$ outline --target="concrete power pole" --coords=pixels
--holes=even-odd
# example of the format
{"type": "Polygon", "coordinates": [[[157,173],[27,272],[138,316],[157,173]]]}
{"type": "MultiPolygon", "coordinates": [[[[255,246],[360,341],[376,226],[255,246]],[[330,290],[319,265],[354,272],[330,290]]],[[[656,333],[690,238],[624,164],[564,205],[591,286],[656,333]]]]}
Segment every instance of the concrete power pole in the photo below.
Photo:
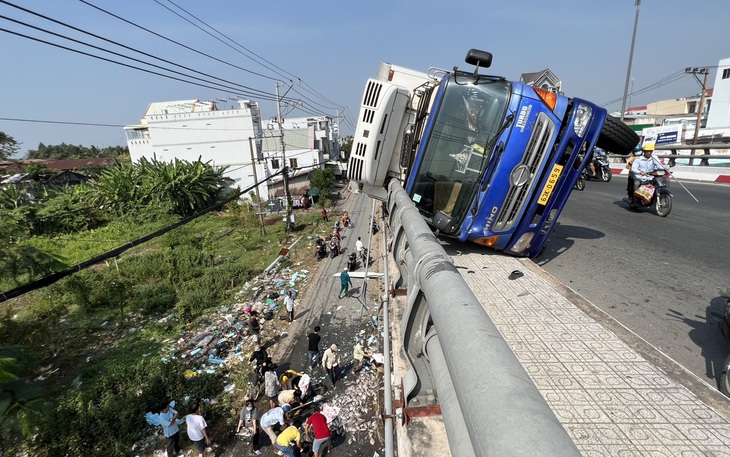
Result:
{"type": "Polygon", "coordinates": [[[262,235],[266,235],[264,223],[264,212],[262,211],[261,204],[262,201],[260,196],[258,179],[257,175],[256,164],[254,157],[253,137],[249,137],[249,142],[251,157],[251,161],[255,186],[255,191],[259,206],[258,210],[260,218],[261,226],[261,231],[262,235]]]}
{"type": "Polygon", "coordinates": [[[684,73],[690,73],[696,78],[699,84],[699,80],[696,75],[699,74],[704,74],[704,79],[701,85],[701,94],[699,104],[697,108],[697,117],[693,140],[693,144],[697,144],[699,132],[701,126],[701,122],[703,114],[706,94],[706,89],[708,80],[709,72],[709,68],[686,68],[684,73]]]}
{"type": "Polygon", "coordinates": [[[286,161],[285,144],[283,133],[283,120],[281,114],[281,101],[279,95],[279,84],[276,82],[277,113],[277,120],[279,128],[282,154],[283,176],[284,187],[286,203],[286,232],[291,232],[293,229],[293,225],[291,220],[293,203],[289,189],[289,175],[288,177],[289,168],[286,161]]]}

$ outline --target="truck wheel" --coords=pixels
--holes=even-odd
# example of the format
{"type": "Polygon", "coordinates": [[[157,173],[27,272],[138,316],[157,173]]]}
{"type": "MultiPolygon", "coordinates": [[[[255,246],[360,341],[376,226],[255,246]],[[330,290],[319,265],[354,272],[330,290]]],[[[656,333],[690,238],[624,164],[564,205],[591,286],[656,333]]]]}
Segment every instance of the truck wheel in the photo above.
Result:
{"type": "Polygon", "coordinates": [[[727,358],[723,366],[723,370],[720,377],[719,382],[719,387],[721,392],[726,396],[730,397],[730,379],[728,379],[728,365],[730,362],[730,357],[727,358]]]}
{"type": "Polygon", "coordinates": [[[596,146],[608,152],[620,155],[625,155],[630,154],[639,142],[639,136],[624,123],[619,119],[607,114],[606,119],[599,137],[596,143],[596,146]]]}

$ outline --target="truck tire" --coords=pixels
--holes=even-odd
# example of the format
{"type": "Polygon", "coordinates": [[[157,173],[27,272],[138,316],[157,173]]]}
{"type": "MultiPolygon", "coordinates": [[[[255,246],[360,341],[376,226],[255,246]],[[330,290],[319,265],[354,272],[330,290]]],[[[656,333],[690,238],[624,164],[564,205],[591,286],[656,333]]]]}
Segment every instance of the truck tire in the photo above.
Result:
{"type": "Polygon", "coordinates": [[[609,153],[620,155],[624,155],[631,154],[633,150],[639,143],[639,136],[624,123],[619,119],[607,114],[606,119],[599,137],[597,141],[596,146],[604,150],[609,153]]]}

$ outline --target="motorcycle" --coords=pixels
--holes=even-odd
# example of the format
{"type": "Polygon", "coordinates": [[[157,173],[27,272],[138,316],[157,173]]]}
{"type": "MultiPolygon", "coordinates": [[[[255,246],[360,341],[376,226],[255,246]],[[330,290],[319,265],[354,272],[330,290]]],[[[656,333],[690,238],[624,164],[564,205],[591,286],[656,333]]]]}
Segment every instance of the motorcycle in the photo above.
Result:
{"type": "Polygon", "coordinates": [[[600,180],[604,182],[609,182],[612,177],[612,172],[606,154],[601,149],[596,148],[593,153],[592,160],[596,173],[594,176],[594,174],[586,173],[586,179],[594,178],[600,180]]]}
{"type": "Polygon", "coordinates": [[[363,248],[362,251],[361,255],[361,259],[364,265],[367,265],[368,267],[372,265],[373,261],[372,257],[369,256],[367,248],[363,248]]]}
{"type": "Polygon", "coordinates": [[[585,189],[586,182],[586,178],[587,172],[586,174],[585,168],[580,174],[574,186],[575,189],[582,191],[585,189]]]}
{"type": "Polygon", "coordinates": [[[374,219],[371,215],[371,231],[373,235],[377,234],[379,230],[378,224],[376,223],[375,218],[374,219]]]}
{"type": "Polygon", "coordinates": [[[340,245],[339,246],[339,241],[336,237],[331,237],[329,243],[331,258],[334,258],[339,255],[340,245]]]}
{"type": "Polygon", "coordinates": [[[326,258],[327,254],[325,243],[321,238],[318,238],[316,243],[315,252],[315,258],[319,261],[325,258],[326,258]]]}
{"type": "Polygon", "coordinates": [[[671,175],[667,170],[660,169],[652,172],[652,178],[651,182],[643,185],[634,193],[635,197],[628,200],[630,208],[635,210],[638,209],[654,207],[658,216],[665,217],[670,214],[672,207],[672,199],[673,195],[668,188],[668,181],[671,175]],[[638,198],[637,193],[643,196],[638,198]]]}
{"type": "Polygon", "coordinates": [[[358,265],[357,252],[353,252],[349,254],[347,265],[348,271],[354,271],[357,269],[358,265]]]}

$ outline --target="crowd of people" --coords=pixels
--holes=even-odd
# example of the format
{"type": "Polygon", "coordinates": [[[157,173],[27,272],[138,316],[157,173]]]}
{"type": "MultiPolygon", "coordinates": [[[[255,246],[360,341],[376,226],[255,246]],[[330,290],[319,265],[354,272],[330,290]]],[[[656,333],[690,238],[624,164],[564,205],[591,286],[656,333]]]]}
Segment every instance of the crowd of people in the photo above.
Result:
{"type": "MultiPolygon", "coordinates": [[[[307,368],[302,372],[290,368],[277,374],[277,365],[266,361],[264,387],[266,412],[259,414],[257,406],[248,398],[240,412],[237,433],[245,432],[251,443],[251,451],[258,456],[261,452],[260,439],[260,430],[266,434],[278,454],[294,457],[297,451],[311,444],[311,450],[314,456],[318,457],[323,449],[332,450],[332,433],[316,399],[312,386],[312,377],[320,369],[324,372],[335,390],[343,371],[342,362],[338,345],[333,343],[324,351],[319,350],[322,339],[320,326],[315,326],[307,336],[307,368]],[[311,412],[305,421],[306,410],[311,412]]],[[[364,364],[372,362],[372,351],[366,348],[364,340],[359,340],[353,347],[353,356],[350,373],[354,376],[363,368],[364,364]]],[[[256,356],[251,356],[251,362],[257,365],[260,360],[267,360],[255,351],[256,356]]]]}
{"type": "MultiPolygon", "coordinates": [[[[265,434],[278,455],[294,457],[299,449],[310,446],[315,457],[320,456],[323,449],[332,450],[332,435],[326,417],[322,414],[320,405],[312,387],[312,378],[320,370],[332,384],[332,389],[336,389],[337,383],[345,370],[338,345],[332,342],[324,351],[319,350],[322,339],[320,326],[315,326],[307,336],[307,367],[302,371],[288,369],[277,373],[278,368],[264,348],[257,343],[249,360],[255,373],[263,379],[265,400],[257,405],[253,399],[246,398],[240,412],[235,434],[246,438],[253,455],[262,454],[261,431],[265,434]]],[[[166,402],[157,409],[158,423],[166,439],[167,457],[182,455],[180,441],[180,414],[173,408],[174,402],[166,402]]],[[[199,457],[204,457],[206,448],[211,442],[206,430],[207,425],[198,402],[193,402],[185,419],[188,437],[198,451],[199,457]]],[[[368,363],[373,363],[372,351],[366,347],[364,340],[358,340],[353,347],[353,356],[348,373],[354,376],[368,363]]]]}
{"type": "MultiPolygon", "coordinates": [[[[364,365],[373,362],[372,351],[367,348],[363,340],[358,340],[353,347],[352,361],[344,367],[340,349],[335,342],[327,343],[325,351],[320,349],[324,342],[320,326],[315,326],[307,336],[306,367],[301,371],[290,368],[285,370],[272,361],[261,339],[262,324],[266,322],[252,309],[244,322],[253,343],[253,351],[248,359],[254,374],[263,385],[264,401],[246,397],[238,415],[236,434],[250,445],[250,451],[255,455],[262,455],[262,445],[266,445],[261,432],[265,434],[276,454],[292,457],[299,455],[298,449],[308,448],[315,457],[329,454],[332,449],[332,432],[328,424],[328,419],[321,411],[323,397],[314,393],[322,388],[313,378],[317,375],[329,380],[334,391],[343,374],[357,375],[364,365]]],[[[179,422],[180,414],[173,408],[174,402],[168,402],[158,408],[158,422],[166,439],[166,451],[168,457],[181,455],[179,422]]],[[[206,447],[210,445],[211,441],[206,431],[207,425],[198,404],[193,404],[189,414],[185,416],[188,437],[194,444],[199,453],[199,457],[204,457],[206,447]]],[[[283,304],[286,311],[286,319],[290,324],[294,322],[296,302],[294,290],[287,290],[283,296],[283,304]]],[[[340,277],[341,287],[338,297],[348,296],[352,282],[345,268],[340,277]]],[[[336,221],[331,238],[340,241],[340,227],[352,225],[346,212],[342,216],[342,222],[336,221]]],[[[359,254],[363,248],[362,239],[358,238],[356,245],[359,254]]],[[[328,213],[322,210],[323,221],[328,221],[328,213]]]]}

